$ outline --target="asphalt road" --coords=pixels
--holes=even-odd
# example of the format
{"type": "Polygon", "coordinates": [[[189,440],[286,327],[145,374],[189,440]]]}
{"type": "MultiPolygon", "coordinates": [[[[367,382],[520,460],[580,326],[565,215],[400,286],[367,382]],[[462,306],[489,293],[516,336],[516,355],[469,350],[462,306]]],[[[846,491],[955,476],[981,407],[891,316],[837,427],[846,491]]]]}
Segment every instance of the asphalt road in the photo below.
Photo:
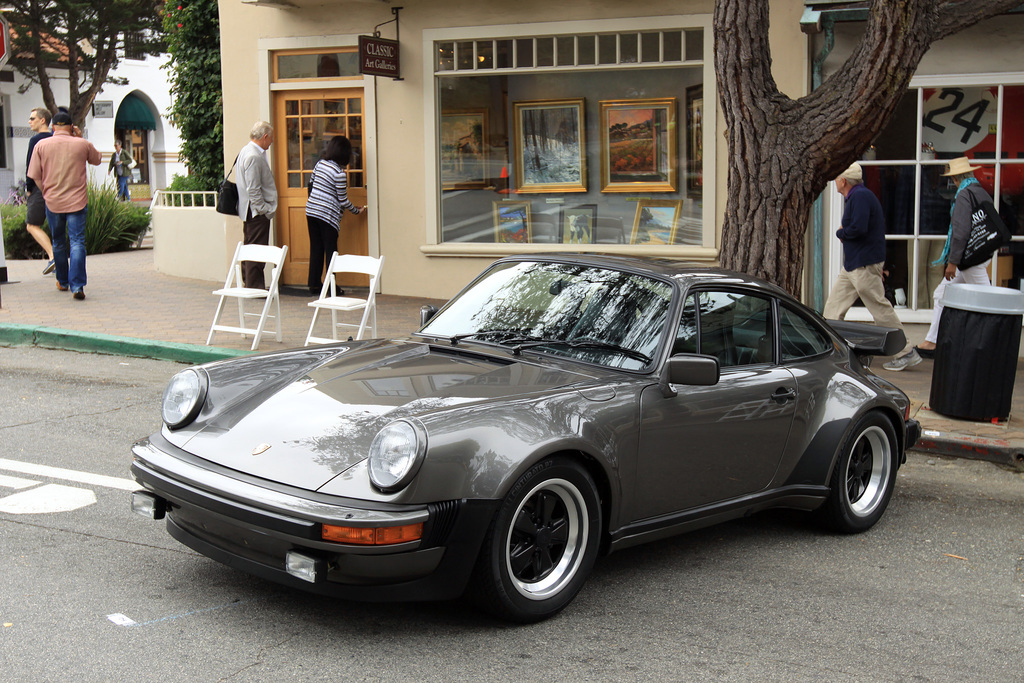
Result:
{"type": "Polygon", "coordinates": [[[461,602],[384,605],[329,601],[278,587],[207,560],[173,541],[159,523],[131,514],[128,507],[129,445],[159,427],[158,404],[165,382],[180,366],[172,363],[24,348],[0,348],[0,681],[172,680],[177,681],[347,680],[716,681],[1022,681],[1024,656],[1024,476],[987,463],[911,455],[888,512],[876,529],[857,537],[823,534],[798,513],[770,513],[602,558],[577,601],[555,619],[529,627],[496,623],[461,602]]]}

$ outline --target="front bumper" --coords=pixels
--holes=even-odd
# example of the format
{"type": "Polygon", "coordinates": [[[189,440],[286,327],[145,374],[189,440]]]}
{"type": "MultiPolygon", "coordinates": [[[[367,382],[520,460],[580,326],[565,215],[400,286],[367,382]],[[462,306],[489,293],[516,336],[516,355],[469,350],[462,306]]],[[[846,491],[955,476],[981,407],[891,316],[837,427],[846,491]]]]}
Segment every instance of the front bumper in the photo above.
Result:
{"type": "Polygon", "coordinates": [[[133,445],[132,475],[166,513],[167,530],[175,539],[206,556],[247,573],[315,593],[350,599],[374,601],[450,599],[461,595],[471,573],[484,536],[499,502],[491,500],[446,501],[419,506],[383,505],[368,507],[365,501],[341,499],[251,479],[184,454],[156,434],[133,445]],[[363,527],[397,526],[424,523],[423,539],[389,546],[358,546],[321,541],[321,524],[363,527]],[[294,577],[285,570],[288,552],[298,552],[321,561],[326,568],[313,583],[294,577]]]}

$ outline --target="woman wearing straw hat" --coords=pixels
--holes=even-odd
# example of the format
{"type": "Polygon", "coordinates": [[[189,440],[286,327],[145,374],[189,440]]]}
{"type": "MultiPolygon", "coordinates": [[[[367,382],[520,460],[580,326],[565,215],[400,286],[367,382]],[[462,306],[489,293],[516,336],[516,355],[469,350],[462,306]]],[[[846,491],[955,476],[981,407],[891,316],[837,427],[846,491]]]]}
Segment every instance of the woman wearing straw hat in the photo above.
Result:
{"type": "MultiPolygon", "coordinates": [[[[935,290],[933,296],[934,305],[932,321],[924,341],[915,347],[921,356],[930,358],[934,356],[938,334],[939,323],[943,307],[940,302],[947,284],[963,283],[985,285],[991,285],[987,269],[989,261],[961,270],[958,266],[971,230],[972,196],[974,206],[986,201],[993,201],[975,177],[974,172],[982,167],[971,165],[967,156],[950,160],[948,170],[941,175],[951,178],[958,185],[951,209],[951,219],[949,231],[942,255],[933,265],[945,265],[944,277],[935,290]]],[[[898,359],[882,365],[888,370],[889,365],[899,363],[898,359]]]]}

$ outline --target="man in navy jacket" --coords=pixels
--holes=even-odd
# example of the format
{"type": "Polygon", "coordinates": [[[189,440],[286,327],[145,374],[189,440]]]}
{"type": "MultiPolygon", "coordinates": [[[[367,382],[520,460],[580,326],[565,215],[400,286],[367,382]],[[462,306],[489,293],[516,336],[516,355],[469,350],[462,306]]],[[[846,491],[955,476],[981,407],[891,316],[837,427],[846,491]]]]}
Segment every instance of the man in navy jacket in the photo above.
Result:
{"type": "MultiPolygon", "coordinates": [[[[884,297],[883,269],[886,253],[884,216],[879,200],[863,183],[863,170],[859,163],[854,163],[835,180],[836,188],[844,198],[844,211],[840,228],[835,232],[843,247],[843,265],[826,303],[823,315],[828,319],[842,320],[858,297],[871,314],[876,325],[903,330],[903,326],[889,301],[884,297]]],[[[889,370],[899,371],[920,363],[922,358],[909,344],[911,351],[882,366],[889,370]]]]}

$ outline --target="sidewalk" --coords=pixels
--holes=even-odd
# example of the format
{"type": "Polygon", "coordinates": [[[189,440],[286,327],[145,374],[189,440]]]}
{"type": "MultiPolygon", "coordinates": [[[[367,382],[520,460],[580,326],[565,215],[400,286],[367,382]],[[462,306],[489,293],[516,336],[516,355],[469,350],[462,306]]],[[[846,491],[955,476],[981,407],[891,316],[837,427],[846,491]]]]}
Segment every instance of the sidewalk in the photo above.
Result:
{"type": "MultiPolygon", "coordinates": [[[[0,345],[31,344],[57,348],[159,358],[195,363],[248,353],[252,339],[218,331],[210,348],[204,345],[218,300],[210,292],[223,284],[173,277],[156,271],[149,248],[88,257],[89,282],[86,301],[74,301],[69,293],[56,290],[54,277],[40,275],[45,261],[7,260],[9,282],[0,286],[0,345]]],[[[1003,424],[980,423],[945,417],[927,408],[933,360],[925,360],[916,367],[895,374],[881,369],[882,358],[873,363],[877,373],[900,387],[912,399],[912,416],[921,422],[924,433],[915,450],[941,455],[974,458],[1024,468],[1024,367],[1018,366],[1010,419],[1003,424]]],[[[312,314],[307,292],[285,288],[282,293],[283,342],[277,342],[272,331],[263,335],[259,352],[302,346],[312,314]]],[[[427,304],[440,306],[443,301],[378,294],[378,337],[405,336],[419,328],[419,308],[427,304]]],[[[917,344],[924,336],[924,325],[908,326],[909,339],[917,344]]]]}
{"type": "MultiPolygon", "coordinates": [[[[217,331],[210,348],[205,344],[218,299],[211,292],[223,286],[223,282],[193,280],[162,274],[155,269],[152,250],[146,248],[124,252],[89,256],[86,301],[74,301],[68,292],[57,291],[54,276],[41,276],[45,261],[7,260],[9,284],[0,285],[0,328],[6,325],[40,326],[61,331],[46,330],[40,335],[48,339],[60,337],[74,349],[155,357],[194,363],[248,353],[253,338],[217,331]],[[161,353],[161,348],[170,345],[174,352],[170,355],[161,353]]],[[[268,323],[258,348],[260,352],[296,347],[304,343],[313,311],[307,304],[312,299],[304,289],[283,288],[280,300],[284,341],[276,342],[272,320],[268,323]]],[[[444,302],[430,299],[377,295],[377,336],[402,336],[419,328],[419,308],[426,304],[440,305],[444,302]]],[[[230,324],[236,307],[235,300],[228,300],[220,322],[230,324]]],[[[10,344],[13,331],[0,332],[0,344],[10,344]]],[[[359,322],[359,314],[340,314],[339,320],[359,322]]],[[[318,325],[318,334],[329,335],[329,324],[318,325]]],[[[246,311],[259,312],[259,304],[249,301],[246,311]]],[[[19,335],[41,333],[19,329],[19,335]]]]}

